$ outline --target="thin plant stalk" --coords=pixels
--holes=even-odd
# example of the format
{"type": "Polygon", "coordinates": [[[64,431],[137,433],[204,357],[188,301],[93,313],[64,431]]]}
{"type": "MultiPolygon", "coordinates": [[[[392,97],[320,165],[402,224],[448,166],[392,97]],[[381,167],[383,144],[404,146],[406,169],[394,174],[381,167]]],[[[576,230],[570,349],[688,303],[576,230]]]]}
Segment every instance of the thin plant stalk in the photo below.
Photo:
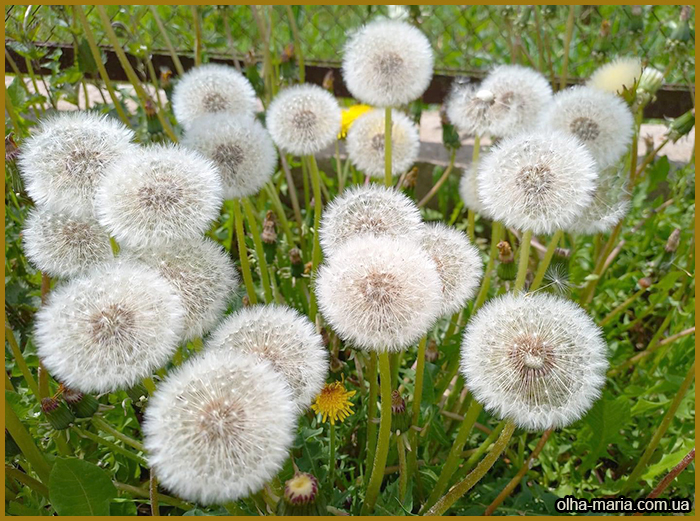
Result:
{"type": "Polygon", "coordinates": [[[17,136],[21,136],[23,134],[22,127],[20,126],[18,117],[11,102],[10,97],[7,91],[7,87],[5,87],[5,108],[10,118],[12,126],[17,136]]]}
{"type": "Polygon", "coordinates": [[[121,454],[142,466],[147,467],[148,463],[146,459],[102,437],[87,430],[84,430],[74,425],[70,428],[77,434],[82,437],[87,438],[97,443],[114,452],[121,454]]]}
{"type": "MultiPolygon", "coordinates": [[[[647,499],[652,499],[658,497],[683,470],[694,460],[695,454],[695,448],[693,448],[658,484],[647,497],[647,499]]],[[[643,512],[638,512],[633,515],[638,516],[643,515],[643,512]]]]}
{"type": "Polygon", "coordinates": [[[498,254],[498,250],[497,246],[501,239],[503,232],[503,226],[498,221],[494,221],[492,225],[490,250],[489,257],[480,288],[473,309],[474,311],[478,309],[483,305],[487,298],[496,258],[498,254]]]}
{"type": "Polygon", "coordinates": [[[474,470],[461,481],[452,487],[449,492],[438,501],[431,509],[426,512],[426,516],[442,515],[459,499],[478,483],[490,469],[506,448],[515,430],[515,425],[512,421],[508,421],[504,427],[498,439],[491,450],[487,455],[477,466],[474,470]]]}
{"type": "MultiPolygon", "coordinates": [[[[480,153],[480,143],[481,137],[479,134],[475,134],[473,149],[472,164],[472,175],[476,175],[480,153]]],[[[475,238],[475,213],[472,208],[468,208],[467,216],[468,220],[468,234],[470,241],[474,242],[475,238]]]]}
{"type": "Polygon", "coordinates": [[[149,5],[150,10],[158,28],[163,38],[164,42],[178,74],[180,76],[184,75],[184,69],[166,30],[161,18],[157,11],[157,6],[153,5],[149,5]]]}
{"type": "Polygon", "coordinates": [[[535,448],[530,454],[517,473],[496,498],[491,503],[484,512],[483,516],[490,516],[514,490],[531,467],[532,461],[536,459],[539,455],[550,436],[553,430],[549,429],[544,432],[535,448]]]}
{"type": "MultiPolygon", "coordinates": [[[[641,360],[654,353],[658,349],[675,341],[681,338],[695,333],[695,327],[691,327],[668,337],[663,340],[659,341],[655,337],[650,343],[648,347],[644,351],[640,352],[615,368],[608,372],[608,377],[614,376],[623,370],[635,364],[641,360]]],[[[664,324],[664,330],[665,328],[666,324],[664,324]]]]}
{"type": "Polygon", "coordinates": [[[51,467],[45,458],[43,454],[37,447],[32,437],[15,413],[6,397],[5,400],[5,427],[21,451],[28,462],[44,484],[48,484],[51,467]]]}
{"type": "Polygon", "coordinates": [[[365,469],[372,469],[376,448],[377,426],[374,422],[376,415],[378,393],[377,378],[378,369],[377,364],[377,354],[374,352],[370,352],[367,368],[367,379],[369,383],[367,425],[367,447],[366,462],[365,469]]]}
{"type": "Polygon", "coordinates": [[[302,251],[304,250],[303,223],[297,190],[287,161],[285,155],[281,154],[280,157],[280,162],[282,166],[287,184],[289,195],[298,229],[300,239],[300,243],[302,246],[302,251]]]}
{"type": "Polygon", "coordinates": [[[293,247],[294,243],[293,235],[287,218],[279,196],[275,188],[269,182],[265,186],[265,190],[269,197],[287,240],[290,247],[293,247]]]}
{"type": "Polygon", "coordinates": [[[301,45],[301,41],[298,29],[291,6],[287,3],[286,8],[293,37],[295,52],[299,74],[299,83],[305,83],[305,67],[304,58],[301,45]]]}
{"type": "Polygon", "coordinates": [[[144,447],[140,442],[118,430],[106,421],[101,416],[93,416],[91,420],[94,426],[99,429],[113,436],[127,445],[141,452],[146,452],[144,447]]]}
{"type": "Polygon", "coordinates": [[[265,300],[269,305],[273,300],[273,295],[270,281],[269,272],[264,249],[256,218],[255,211],[248,198],[242,198],[241,201],[248,223],[252,235],[258,261],[265,300]]]}
{"type": "Polygon", "coordinates": [[[332,421],[330,424],[329,433],[330,446],[329,451],[329,475],[328,482],[332,488],[334,487],[335,473],[335,469],[336,465],[335,461],[336,445],[336,438],[335,425],[332,421]]]}
{"type": "MultiPolygon", "coordinates": [[[[419,342],[416,363],[414,389],[412,405],[412,412],[411,425],[419,426],[421,404],[422,398],[425,364],[425,356],[427,340],[427,336],[423,336],[419,342]]],[[[412,429],[409,434],[409,445],[411,449],[408,460],[408,467],[410,473],[414,471],[417,458],[417,443],[418,437],[416,431],[412,429]]]]}
{"type": "Polygon", "coordinates": [[[202,32],[201,23],[198,11],[196,5],[190,5],[191,12],[194,29],[194,52],[195,66],[201,65],[202,61],[202,32]]]}
{"type": "Polygon", "coordinates": [[[488,435],[486,439],[469,457],[455,475],[455,480],[460,480],[469,473],[483,455],[491,446],[495,442],[506,423],[506,420],[502,420],[488,435]]]}
{"type": "Polygon", "coordinates": [[[604,327],[607,325],[621,313],[627,309],[633,303],[649,289],[647,288],[642,288],[636,292],[615,308],[602,320],[600,321],[599,326],[604,327]]]}
{"type": "MultiPolygon", "coordinates": [[[[139,498],[146,499],[150,499],[150,491],[143,488],[118,482],[113,482],[117,490],[127,493],[139,498]]],[[[159,494],[158,498],[160,502],[186,511],[194,508],[194,505],[174,497],[162,494],[159,494]]]]}
{"type": "Polygon", "coordinates": [[[155,472],[151,468],[149,479],[149,497],[151,505],[151,516],[160,516],[159,507],[158,481],[156,477],[155,472]]]}
{"type": "Polygon", "coordinates": [[[694,361],[687,373],[686,377],[678,390],[670,406],[653,435],[646,449],[620,490],[620,495],[626,495],[633,486],[637,483],[671,423],[680,405],[695,377],[695,363],[694,361]]]}
{"type": "Polygon", "coordinates": [[[5,468],[5,476],[11,478],[28,487],[42,496],[47,499],[49,499],[49,492],[48,487],[39,481],[19,470],[13,467],[6,465],[5,468]]]}
{"type": "Polygon", "coordinates": [[[5,316],[5,338],[11,349],[16,364],[19,368],[29,388],[35,396],[38,401],[41,401],[39,387],[28,366],[12,330],[9,326],[7,316],[5,316]]]}
{"type": "Polygon", "coordinates": [[[560,78],[559,88],[562,90],[566,88],[568,76],[569,57],[570,53],[570,46],[573,34],[575,23],[574,25],[575,17],[575,6],[571,4],[566,24],[566,29],[564,42],[563,59],[562,72],[560,78]]]}
{"type": "Polygon", "coordinates": [[[384,133],[385,140],[385,187],[393,187],[392,176],[392,118],[391,107],[385,107],[385,135],[384,133]]]}
{"type": "Polygon", "coordinates": [[[236,48],[234,40],[232,34],[228,18],[228,6],[222,6],[222,17],[226,36],[229,48],[231,49],[231,56],[235,67],[238,72],[242,72],[242,69],[236,53],[236,48]]]}
{"type": "Polygon", "coordinates": [[[405,499],[407,488],[408,473],[404,434],[399,434],[396,438],[397,453],[399,465],[399,485],[398,489],[399,493],[399,502],[402,503],[405,499]]]}
{"type": "Polygon", "coordinates": [[[540,262],[533,280],[530,286],[530,291],[533,291],[539,288],[544,278],[546,271],[549,266],[560,241],[563,236],[563,230],[558,230],[553,235],[548,245],[544,256],[540,262]]]}
{"type": "MultiPolygon", "coordinates": [[[[322,210],[322,198],[320,184],[320,176],[315,158],[312,154],[306,157],[308,169],[312,184],[314,204],[314,231],[312,255],[312,266],[311,275],[315,276],[316,271],[322,260],[322,254],[320,245],[319,234],[320,225],[322,210]]],[[[309,318],[315,324],[317,310],[317,304],[314,292],[310,292],[309,318]]]]}
{"type": "Polygon", "coordinates": [[[523,233],[519,249],[520,250],[519,254],[518,269],[515,281],[514,290],[516,293],[522,291],[524,287],[527,271],[529,261],[530,245],[532,234],[532,230],[528,230],[523,233]]]}
{"type": "Polygon", "coordinates": [[[449,164],[441,176],[435,184],[430,190],[418,203],[417,207],[422,207],[426,205],[433,197],[438,191],[448,178],[454,166],[456,155],[457,150],[453,149],[451,153],[449,164]]]}
{"type": "Polygon", "coordinates": [[[381,411],[379,433],[376,451],[372,468],[371,476],[368,484],[364,503],[362,509],[362,515],[368,515],[373,512],[376,503],[383,478],[390,443],[391,431],[391,372],[388,352],[383,352],[378,354],[381,394],[381,411]]]}
{"type": "Polygon", "coordinates": [[[249,302],[253,305],[257,304],[257,297],[253,281],[252,274],[249,262],[247,248],[245,244],[245,233],[239,199],[234,198],[231,203],[233,212],[240,261],[242,274],[249,302]]]}

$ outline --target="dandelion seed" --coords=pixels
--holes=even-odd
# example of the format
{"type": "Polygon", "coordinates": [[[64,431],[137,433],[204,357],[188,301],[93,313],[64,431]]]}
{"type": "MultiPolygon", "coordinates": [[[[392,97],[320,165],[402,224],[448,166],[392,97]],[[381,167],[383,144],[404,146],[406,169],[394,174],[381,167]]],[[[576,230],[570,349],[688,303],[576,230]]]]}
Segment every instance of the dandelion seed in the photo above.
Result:
{"type": "Polygon", "coordinates": [[[642,68],[641,59],[634,57],[621,57],[598,68],[591,76],[586,84],[599,90],[611,93],[621,93],[626,89],[631,90],[642,74],[642,68]]]}
{"type": "Polygon", "coordinates": [[[249,352],[267,361],[286,380],[292,391],[294,400],[299,410],[303,412],[311,403],[322,387],[328,374],[328,355],[322,339],[311,322],[293,309],[281,306],[270,305],[248,307],[226,318],[214,332],[206,345],[207,350],[218,349],[249,352]]]}
{"type": "Polygon", "coordinates": [[[289,389],[270,364],[251,355],[238,351],[209,350],[189,360],[161,383],[149,402],[143,427],[149,463],[163,486],[179,497],[204,504],[223,504],[257,492],[279,472],[294,438],[296,413],[289,389]]]}
{"type": "Polygon", "coordinates": [[[556,293],[560,295],[565,296],[570,293],[572,285],[569,279],[569,275],[568,271],[564,265],[560,263],[554,263],[549,266],[545,272],[544,278],[545,284],[542,288],[551,288],[556,293]]]}
{"type": "Polygon", "coordinates": [[[601,172],[597,181],[592,201],[582,214],[566,229],[572,234],[590,235],[609,232],[624,218],[630,208],[630,194],[625,188],[626,180],[616,168],[610,168],[601,172]]]}
{"type": "Polygon", "coordinates": [[[521,135],[503,141],[481,160],[477,179],[479,197],[490,216],[506,225],[523,231],[530,230],[537,234],[551,234],[558,229],[566,229],[582,214],[591,201],[597,177],[594,161],[587,149],[575,137],[560,133],[539,133],[521,135]]]}
{"type": "Polygon", "coordinates": [[[342,67],[343,77],[350,92],[357,99],[372,106],[383,107],[403,105],[420,97],[428,87],[433,74],[433,52],[429,41],[419,29],[407,23],[395,20],[379,19],[367,24],[350,37],[345,45],[342,67]]]}
{"type": "Polygon", "coordinates": [[[634,120],[629,108],[625,102],[617,96],[588,87],[573,87],[557,94],[552,105],[542,116],[541,125],[544,130],[561,131],[575,136],[588,148],[601,170],[617,163],[632,142],[634,120]]]}
{"type": "MultiPolygon", "coordinates": [[[[377,109],[360,116],[354,123],[347,136],[347,146],[348,156],[357,169],[374,178],[383,178],[385,174],[385,112],[377,109]]],[[[397,176],[408,170],[418,157],[420,142],[419,134],[415,124],[404,114],[398,111],[392,111],[391,153],[392,175],[397,176]]]]}
{"type": "Polygon", "coordinates": [[[134,258],[158,270],[160,274],[174,286],[181,298],[186,311],[182,336],[184,341],[189,341],[200,337],[211,330],[222,316],[240,282],[234,266],[229,256],[219,245],[208,239],[198,239],[181,242],[166,248],[125,251],[119,258],[134,258]]]}
{"type": "Polygon", "coordinates": [[[38,311],[35,335],[38,355],[51,374],[68,386],[83,392],[110,392],[130,387],[164,365],[173,354],[180,338],[185,311],[180,298],[170,283],[149,267],[134,262],[112,261],[58,287],[50,294],[48,303],[38,311]]]}
{"type": "Polygon", "coordinates": [[[19,167],[28,193],[35,203],[55,212],[80,217],[93,217],[95,191],[110,165],[121,163],[122,159],[131,155],[137,147],[132,143],[133,132],[116,120],[90,112],[76,111],[53,116],[42,121],[37,131],[24,143],[19,161],[19,167]]]}
{"type": "Polygon", "coordinates": [[[325,384],[311,406],[312,410],[318,414],[322,414],[322,422],[330,421],[332,425],[338,422],[342,422],[349,416],[355,412],[352,410],[353,404],[350,399],[357,391],[347,391],[342,382],[337,381],[330,384],[325,384]]]}
{"type": "Polygon", "coordinates": [[[442,302],[442,285],[434,262],[417,242],[380,235],[364,234],[348,240],[329,258],[328,263],[320,268],[315,289],[322,314],[342,339],[348,341],[363,349],[381,352],[391,351],[396,352],[417,341],[432,325],[438,316],[442,302]]]}
{"type": "Polygon", "coordinates": [[[178,121],[187,129],[198,118],[203,115],[224,112],[237,117],[251,117],[255,114],[257,100],[255,92],[250,82],[240,73],[232,67],[218,64],[205,64],[192,69],[182,76],[173,89],[172,104],[174,113],[178,121]]]}
{"type": "Polygon", "coordinates": [[[435,262],[442,284],[442,306],[441,315],[445,316],[461,310],[466,301],[474,297],[480,280],[483,274],[483,263],[478,250],[471,243],[465,233],[438,222],[427,225],[424,229],[421,242],[423,247],[435,262]]]}
{"type": "Polygon", "coordinates": [[[277,164],[277,154],[273,143],[268,133],[259,122],[251,118],[233,117],[229,114],[215,114],[201,117],[194,120],[185,135],[182,144],[201,153],[217,165],[223,185],[223,195],[226,200],[251,196],[257,194],[275,172],[277,164]]]}
{"type": "Polygon", "coordinates": [[[180,241],[192,240],[200,236],[209,228],[211,221],[218,217],[222,201],[221,179],[215,165],[198,153],[179,146],[162,146],[158,145],[141,149],[126,157],[107,172],[96,196],[98,219],[103,226],[111,232],[120,245],[132,248],[153,248],[170,246],[180,241]]]}
{"type": "Polygon", "coordinates": [[[536,293],[517,296],[509,294],[490,301],[470,322],[465,332],[461,350],[461,369],[466,385],[485,408],[500,417],[514,421],[520,427],[531,430],[541,430],[564,427],[580,419],[600,395],[608,365],[606,354],[607,348],[600,330],[583,310],[573,302],[544,293],[536,293]]]}
{"type": "Polygon", "coordinates": [[[288,88],[280,92],[271,103],[267,113],[267,125],[271,136],[277,146],[287,152],[298,155],[313,155],[334,142],[341,128],[341,110],[332,94],[322,88],[315,85],[305,84],[288,88]]]}
{"type": "Polygon", "coordinates": [[[36,268],[52,277],[72,277],[80,274],[103,262],[108,261],[113,257],[109,235],[93,217],[74,217],[62,213],[56,214],[44,208],[35,208],[28,214],[22,234],[25,252],[28,258],[36,268]]]}

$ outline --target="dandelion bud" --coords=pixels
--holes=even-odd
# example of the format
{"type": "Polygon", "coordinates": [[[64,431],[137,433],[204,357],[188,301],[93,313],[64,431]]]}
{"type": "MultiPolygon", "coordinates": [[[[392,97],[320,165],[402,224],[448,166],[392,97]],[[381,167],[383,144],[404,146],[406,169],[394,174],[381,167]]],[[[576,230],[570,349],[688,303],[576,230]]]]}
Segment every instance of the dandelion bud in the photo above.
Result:
{"type": "Polygon", "coordinates": [[[565,427],[582,417],[600,395],[608,365],[606,357],[607,348],[600,330],[586,313],[573,302],[544,293],[508,294],[488,302],[470,322],[464,334],[461,350],[461,369],[466,384],[476,399],[497,416],[514,421],[519,427],[531,430],[541,430],[565,427]]]}
{"type": "Polygon", "coordinates": [[[315,85],[304,84],[288,88],[280,92],[271,103],[267,113],[267,126],[273,140],[278,147],[287,152],[297,155],[310,155],[318,152],[335,141],[341,127],[341,111],[337,101],[330,93],[315,85]]]}
{"type": "Polygon", "coordinates": [[[352,35],[345,44],[342,67],[344,79],[349,91],[358,100],[377,107],[386,107],[403,105],[420,97],[428,87],[433,73],[433,52],[429,41],[419,29],[403,21],[379,19],[367,24],[352,35]]]}
{"type": "Polygon", "coordinates": [[[63,398],[77,418],[88,418],[93,416],[97,411],[99,407],[99,403],[95,397],[90,394],[84,394],[78,391],[66,388],[65,387],[62,394],[63,398]]]}
{"type": "Polygon", "coordinates": [[[638,97],[643,95],[646,102],[650,101],[663,84],[663,76],[662,72],[652,67],[646,67],[641,75],[637,91],[638,97]]]}
{"type": "Polygon", "coordinates": [[[439,350],[437,346],[437,342],[431,338],[428,342],[426,349],[425,357],[427,362],[433,363],[438,360],[439,356],[439,350]]]}
{"type": "Polygon", "coordinates": [[[514,259],[513,251],[509,242],[505,241],[501,241],[497,244],[497,248],[499,252],[498,260],[502,263],[512,263],[514,259]]]}
{"type": "Polygon", "coordinates": [[[672,253],[676,251],[679,245],[681,230],[676,227],[670,235],[664,247],[665,251],[669,253],[672,253]]]}
{"type": "Polygon", "coordinates": [[[499,258],[498,256],[499,263],[497,267],[497,274],[500,279],[504,281],[508,281],[515,280],[517,273],[517,266],[514,262],[514,257],[512,249],[510,245],[507,241],[500,241],[497,245],[499,253],[499,258]]]}
{"type": "Polygon", "coordinates": [[[262,242],[269,245],[275,243],[277,239],[276,226],[276,222],[274,216],[274,212],[268,211],[265,218],[263,222],[263,230],[261,236],[262,242]]]}
{"type": "Polygon", "coordinates": [[[669,135],[675,144],[678,140],[682,137],[688,134],[693,128],[695,124],[695,109],[693,108],[684,114],[674,119],[671,123],[669,129],[669,135]]]}
{"type": "Polygon", "coordinates": [[[600,67],[593,73],[587,83],[587,86],[614,94],[622,94],[624,90],[633,91],[642,73],[642,64],[640,59],[635,57],[621,57],[600,67]]]}
{"type": "Polygon", "coordinates": [[[283,500],[278,503],[277,511],[277,515],[284,516],[306,516],[327,515],[325,508],[325,503],[320,492],[317,479],[311,474],[297,471],[292,478],[285,482],[283,500]]]}
{"type": "Polygon", "coordinates": [[[178,121],[187,129],[201,115],[223,112],[236,116],[252,117],[255,113],[257,100],[255,92],[250,82],[240,73],[232,67],[218,64],[211,63],[193,68],[180,78],[174,88],[172,100],[173,111],[178,121]]]}
{"type": "Polygon", "coordinates": [[[417,237],[423,225],[420,213],[414,201],[399,191],[375,184],[351,188],[330,202],[324,212],[319,233],[324,254],[329,255],[335,252],[348,240],[358,235],[370,232],[376,235],[399,238],[417,237]]]}
{"type": "Polygon", "coordinates": [[[403,183],[403,187],[408,188],[415,188],[418,176],[419,171],[417,165],[410,169],[406,175],[405,175],[403,183]]]}
{"type": "MultiPolygon", "coordinates": [[[[373,110],[359,117],[350,128],[347,135],[347,146],[348,156],[357,169],[374,178],[384,177],[385,171],[385,115],[383,110],[373,110]]],[[[394,110],[392,114],[391,150],[392,162],[392,175],[396,176],[406,171],[416,160],[420,146],[420,138],[415,124],[404,114],[394,110]]]]}
{"type": "Polygon", "coordinates": [[[53,397],[49,397],[41,399],[41,407],[42,411],[51,425],[56,430],[63,430],[69,428],[75,417],[66,404],[53,397]]]}
{"type": "Polygon", "coordinates": [[[405,401],[398,390],[392,391],[391,401],[392,419],[391,430],[394,431],[404,432],[409,429],[411,422],[411,417],[409,412],[407,409],[405,401]]]}
{"type": "Polygon", "coordinates": [[[641,289],[648,289],[653,283],[652,279],[649,277],[645,277],[638,280],[637,283],[641,289]]]}
{"type": "Polygon", "coordinates": [[[293,277],[298,278],[302,276],[304,271],[304,267],[301,252],[301,250],[295,247],[289,251],[289,258],[291,266],[291,273],[293,277]]]}
{"type": "Polygon", "coordinates": [[[137,148],[132,143],[133,133],[120,122],[105,116],[99,116],[92,112],[67,112],[42,120],[39,128],[23,145],[19,166],[28,193],[37,205],[41,205],[56,213],[64,213],[88,218],[94,214],[95,191],[111,165],[123,166],[122,160],[131,156],[137,148]]]}

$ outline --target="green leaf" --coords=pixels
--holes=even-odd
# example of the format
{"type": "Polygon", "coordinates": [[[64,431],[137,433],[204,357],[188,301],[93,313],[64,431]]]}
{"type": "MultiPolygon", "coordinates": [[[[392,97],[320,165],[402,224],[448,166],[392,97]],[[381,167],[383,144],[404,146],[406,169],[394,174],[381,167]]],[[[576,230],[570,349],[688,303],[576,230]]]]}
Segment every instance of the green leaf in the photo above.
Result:
{"type": "Polygon", "coordinates": [[[694,446],[694,440],[685,440],[680,450],[663,456],[659,462],[653,465],[649,466],[646,472],[642,477],[642,479],[649,481],[654,479],[656,476],[669,471],[679,463],[689,452],[694,446]]]}
{"type": "Polygon", "coordinates": [[[631,418],[629,399],[625,397],[620,397],[614,400],[606,397],[599,399],[584,419],[584,420],[592,435],[589,442],[590,452],[581,464],[581,472],[592,468],[600,457],[607,454],[607,446],[618,441],[621,437],[620,430],[624,428],[631,418]]]}
{"type": "Polygon", "coordinates": [[[95,465],[80,459],[72,457],[66,458],[57,458],[52,469],[49,480],[49,491],[51,504],[59,515],[102,515],[106,516],[110,514],[110,501],[117,496],[117,491],[107,473],[95,465]]]}

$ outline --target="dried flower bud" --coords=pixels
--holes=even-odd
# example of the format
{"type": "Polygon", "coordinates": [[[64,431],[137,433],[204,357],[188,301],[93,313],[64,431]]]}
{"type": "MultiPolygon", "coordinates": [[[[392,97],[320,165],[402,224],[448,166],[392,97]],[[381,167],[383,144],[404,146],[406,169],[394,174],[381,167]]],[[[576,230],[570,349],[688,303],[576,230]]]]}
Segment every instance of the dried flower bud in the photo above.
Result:
{"type": "Polygon", "coordinates": [[[313,263],[310,261],[304,265],[304,274],[310,274],[313,268],[313,263]]]}
{"type": "Polygon", "coordinates": [[[334,74],[332,69],[325,74],[322,84],[322,87],[327,90],[332,91],[333,91],[334,83],[334,74]]]}
{"type": "Polygon", "coordinates": [[[294,46],[291,42],[284,47],[284,48],[281,55],[280,60],[281,63],[286,63],[292,61],[294,58],[294,53],[295,51],[294,46]]]}
{"type": "Polygon", "coordinates": [[[329,368],[331,372],[336,373],[342,370],[344,365],[344,361],[343,363],[337,356],[333,355],[331,355],[329,364],[329,368]]]}
{"type": "Polygon", "coordinates": [[[274,223],[271,223],[264,225],[263,230],[261,236],[263,242],[267,244],[274,244],[277,239],[277,235],[274,223]]]}
{"type": "Polygon", "coordinates": [[[439,358],[439,350],[436,342],[434,339],[430,339],[426,348],[425,357],[426,361],[433,363],[439,358]]]}
{"type": "Polygon", "coordinates": [[[41,400],[41,408],[47,419],[53,428],[57,430],[67,429],[75,418],[73,414],[64,402],[60,402],[56,398],[48,397],[41,400]]]}
{"type": "Polygon", "coordinates": [[[514,259],[513,253],[510,244],[506,241],[500,241],[497,245],[499,252],[499,261],[502,263],[512,263],[514,259]]]}
{"type": "Polygon", "coordinates": [[[160,75],[159,79],[161,88],[165,90],[172,88],[171,81],[173,73],[169,68],[161,68],[160,75]]]}
{"type": "Polygon", "coordinates": [[[681,137],[686,135],[691,131],[695,124],[695,109],[693,108],[684,114],[674,119],[671,123],[669,129],[669,135],[675,144],[681,137]]]}
{"type": "Polygon", "coordinates": [[[415,187],[417,181],[418,175],[418,167],[414,166],[404,177],[403,186],[406,188],[411,188],[415,187]]]}
{"type": "Polygon", "coordinates": [[[640,279],[639,279],[637,283],[641,289],[647,289],[652,285],[652,281],[650,277],[645,277],[640,279]]]}
{"type": "Polygon", "coordinates": [[[676,227],[670,235],[664,248],[666,252],[671,253],[676,251],[678,247],[680,239],[681,230],[676,227]]]}
{"type": "Polygon", "coordinates": [[[392,413],[392,431],[396,431],[405,432],[410,426],[411,422],[411,418],[406,406],[405,401],[398,390],[394,390],[392,393],[391,405],[392,413]]]}
{"type": "Polygon", "coordinates": [[[90,394],[84,394],[76,390],[65,388],[64,389],[62,394],[65,401],[73,412],[77,418],[88,418],[93,416],[97,411],[99,407],[99,403],[95,397],[90,394]]]}
{"type": "Polygon", "coordinates": [[[250,302],[248,295],[244,295],[242,299],[242,305],[245,307],[247,307],[251,305],[250,302]]]}
{"type": "Polygon", "coordinates": [[[290,262],[293,265],[299,265],[302,263],[302,259],[301,250],[295,247],[296,248],[292,248],[289,252],[289,256],[290,262]]]}

